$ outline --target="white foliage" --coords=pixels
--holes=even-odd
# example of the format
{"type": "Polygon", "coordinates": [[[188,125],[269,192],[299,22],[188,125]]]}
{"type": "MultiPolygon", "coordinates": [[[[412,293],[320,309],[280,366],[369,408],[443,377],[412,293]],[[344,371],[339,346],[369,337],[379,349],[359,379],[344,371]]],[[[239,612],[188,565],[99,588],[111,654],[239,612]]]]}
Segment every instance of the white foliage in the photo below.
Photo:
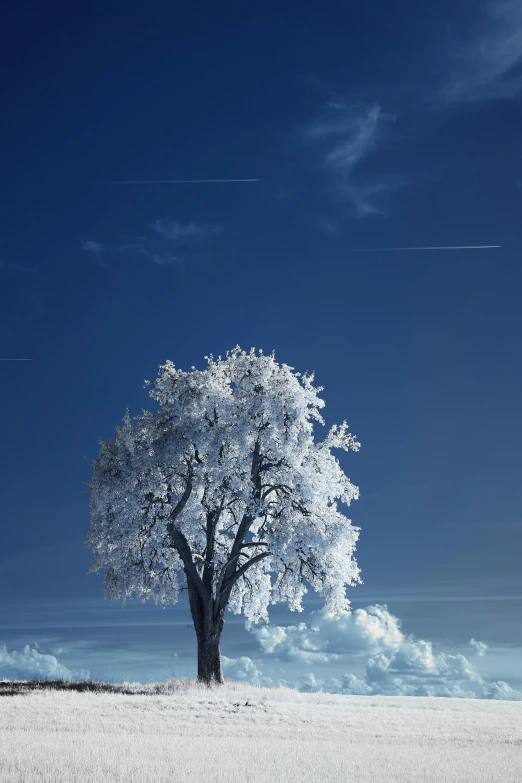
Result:
{"type": "Polygon", "coordinates": [[[91,523],[85,542],[95,551],[89,573],[106,567],[105,588],[112,597],[129,597],[134,593],[164,605],[177,601],[180,584],[176,575],[185,567],[166,527],[174,511],[174,527],[183,533],[200,577],[206,558],[208,516],[215,515],[212,588],[214,598],[219,576],[225,568],[241,521],[248,516],[249,526],[243,541],[260,545],[242,549],[239,567],[263,553],[270,553],[250,567],[234,584],[227,607],[236,614],[243,612],[251,621],[268,620],[267,605],[287,600],[291,609],[301,612],[305,578],[324,599],[327,610],[335,615],[349,610],[350,603],[345,597],[345,587],[362,582],[353,554],[360,533],[337,507],[338,500],[348,506],[359,492],[344,473],[331,448],[357,451],[360,445],[347,430],[347,423],[331,427],[324,441],[315,443],[312,420],[325,424],[319,412],[325,402],[317,396],[323,387],[313,387],[313,374],[301,374],[252,348],[248,354],[237,346],[223,358],[206,357],[208,368],[184,373],[167,360],[149,393],[162,407],[156,414],[147,411],[131,420],[128,410],[112,441],[101,441],[91,483],[91,523]],[[191,480],[193,488],[180,513],[176,511],[191,480]],[[258,445],[257,479],[251,475],[258,445]]]}

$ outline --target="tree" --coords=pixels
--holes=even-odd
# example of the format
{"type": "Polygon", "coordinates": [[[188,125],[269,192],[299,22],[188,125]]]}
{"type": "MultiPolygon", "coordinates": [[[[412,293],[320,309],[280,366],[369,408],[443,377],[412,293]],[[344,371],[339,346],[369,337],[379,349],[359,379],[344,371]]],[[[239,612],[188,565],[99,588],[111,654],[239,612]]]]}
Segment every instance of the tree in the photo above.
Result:
{"type": "Polygon", "coordinates": [[[360,445],[347,430],[347,423],[333,426],[323,442],[314,442],[313,419],[325,425],[319,410],[325,404],[318,394],[324,387],[313,387],[314,374],[302,374],[252,348],[248,354],[237,346],[223,358],[207,357],[208,369],[183,373],[167,360],[149,393],[162,407],[156,414],[145,410],[131,422],[128,409],[114,440],[101,443],[91,482],[90,525],[85,543],[93,549],[94,557],[88,573],[107,567],[104,595],[125,600],[134,593],[164,606],[177,602],[179,591],[186,588],[197,639],[198,657],[198,681],[223,683],[220,653],[225,607],[256,622],[268,619],[267,604],[287,601],[291,611],[303,611],[304,579],[324,598],[327,610],[335,615],[351,606],[345,595],[345,586],[362,582],[353,554],[360,531],[337,508],[337,499],[348,505],[358,494],[330,449],[358,450],[360,445]],[[177,573],[183,571],[185,583],[178,583],[177,573]],[[271,583],[270,572],[276,572],[275,584],[271,583]]]}

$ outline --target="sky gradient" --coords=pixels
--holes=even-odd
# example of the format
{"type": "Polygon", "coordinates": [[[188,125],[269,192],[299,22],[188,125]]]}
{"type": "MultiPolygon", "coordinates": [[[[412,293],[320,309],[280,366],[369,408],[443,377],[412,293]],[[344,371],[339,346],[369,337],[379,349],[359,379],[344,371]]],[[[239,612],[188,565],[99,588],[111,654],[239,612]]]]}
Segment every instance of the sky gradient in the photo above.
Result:
{"type": "Polygon", "coordinates": [[[325,429],[345,419],[362,445],[359,453],[335,453],[361,494],[346,513],[362,529],[355,554],[364,584],[346,590],[354,611],[333,629],[321,614],[322,600],[309,588],[301,615],[280,604],[269,608],[271,623],[254,626],[227,611],[222,646],[224,675],[261,684],[288,684],[301,690],[422,695],[427,686],[437,695],[522,699],[522,529],[520,467],[522,416],[520,214],[522,199],[522,9],[517,2],[370,2],[342,2],[187,5],[167,3],[83,3],[17,4],[9,9],[0,33],[3,79],[2,168],[3,192],[0,228],[0,371],[4,415],[2,461],[3,518],[0,560],[0,680],[64,675],[146,682],[176,676],[196,677],[196,642],[186,595],[165,611],[154,603],[104,601],[102,575],[86,573],[93,555],[83,542],[89,526],[89,484],[100,438],[111,440],[128,406],[131,416],[159,408],[142,385],[169,359],[184,370],[206,367],[204,356],[253,346],[302,372],[315,370],[315,384],[323,386],[325,429]],[[466,247],[448,250],[397,250],[418,247],[466,247]],[[180,182],[236,179],[250,182],[180,182]]]}

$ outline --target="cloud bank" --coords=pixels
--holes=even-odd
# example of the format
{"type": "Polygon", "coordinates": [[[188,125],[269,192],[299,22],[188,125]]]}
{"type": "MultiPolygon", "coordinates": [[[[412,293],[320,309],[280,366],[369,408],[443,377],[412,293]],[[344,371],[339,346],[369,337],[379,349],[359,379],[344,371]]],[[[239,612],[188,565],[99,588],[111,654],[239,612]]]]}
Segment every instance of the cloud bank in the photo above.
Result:
{"type": "MultiPolygon", "coordinates": [[[[291,687],[303,692],[325,691],[329,693],[350,695],[431,696],[455,698],[474,698],[522,701],[522,693],[502,680],[492,682],[463,655],[434,651],[432,643],[403,632],[400,620],[389,612],[386,604],[375,604],[350,612],[341,612],[336,619],[323,608],[309,613],[308,621],[286,627],[246,621],[244,626],[258,642],[261,655],[254,659],[248,656],[233,658],[222,655],[224,677],[264,687],[291,687]],[[291,677],[292,667],[301,670],[308,669],[302,675],[291,677]],[[279,672],[275,676],[264,673],[275,669],[279,672]],[[359,676],[351,671],[356,666],[359,676]],[[337,674],[328,675],[329,668],[337,674]]],[[[36,642],[33,650],[28,644],[20,651],[8,652],[5,646],[0,647],[0,680],[58,679],[87,679],[91,676],[88,670],[71,671],[54,657],[65,651],[63,647],[51,646],[52,654],[42,654],[36,642]]],[[[469,642],[472,656],[484,657],[489,649],[487,645],[472,638],[469,642]]]]}
{"type": "MultiPolygon", "coordinates": [[[[90,679],[90,671],[84,670],[73,672],[59,662],[54,655],[40,653],[37,649],[32,649],[27,643],[21,651],[8,652],[4,644],[0,649],[0,679],[7,680],[58,679],[69,680],[73,679],[80,680],[90,679]]],[[[36,642],[35,648],[39,647],[36,642]]]]}
{"type": "MultiPolygon", "coordinates": [[[[285,679],[274,680],[264,675],[260,664],[245,656],[235,659],[223,657],[223,674],[232,678],[270,687],[285,686],[308,692],[322,690],[333,693],[362,695],[440,696],[444,697],[522,700],[522,692],[512,688],[504,681],[490,682],[461,654],[455,655],[434,651],[431,643],[402,632],[400,620],[391,614],[386,605],[375,604],[352,612],[342,612],[337,620],[323,609],[309,613],[309,622],[287,627],[255,624],[250,621],[245,622],[246,629],[255,636],[267,660],[292,663],[298,662],[311,666],[336,662],[336,669],[345,661],[347,672],[339,677],[322,678],[312,671],[292,681],[285,679]],[[350,661],[365,659],[365,678],[361,679],[349,672],[350,661]]],[[[472,639],[470,643],[480,657],[486,653],[487,645],[472,639]]]]}

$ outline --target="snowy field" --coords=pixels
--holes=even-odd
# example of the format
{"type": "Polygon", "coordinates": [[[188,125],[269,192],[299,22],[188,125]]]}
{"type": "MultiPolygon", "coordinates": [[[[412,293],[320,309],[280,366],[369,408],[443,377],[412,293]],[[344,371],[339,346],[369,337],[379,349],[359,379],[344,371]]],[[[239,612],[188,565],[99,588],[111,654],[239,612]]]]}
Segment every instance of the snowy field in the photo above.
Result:
{"type": "Polygon", "coordinates": [[[522,702],[431,697],[351,696],[299,692],[286,688],[264,688],[228,681],[222,687],[207,689],[187,680],[150,685],[124,684],[132,693],[54,690],[46,688],[21,694],[0,696],[0,783],[173,783],[232,783],[297,783],[301,781],[327,783],[511,783],[522,782],[522,702]]]}

